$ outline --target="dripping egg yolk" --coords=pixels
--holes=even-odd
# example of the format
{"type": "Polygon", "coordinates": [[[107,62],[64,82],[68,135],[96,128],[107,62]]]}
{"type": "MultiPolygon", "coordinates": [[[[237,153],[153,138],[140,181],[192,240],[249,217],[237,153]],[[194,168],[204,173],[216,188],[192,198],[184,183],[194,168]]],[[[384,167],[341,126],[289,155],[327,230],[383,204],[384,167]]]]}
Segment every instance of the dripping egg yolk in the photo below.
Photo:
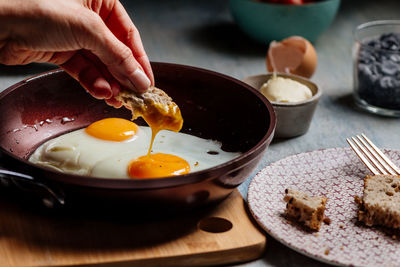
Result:
{"type": "Polygon", "coordinates": [[[118,118],[107,118],[95,122],[90,125],[85,129],[86,133],[96,138],[109,141],[117,141],[117,142],[126,140],[134,136],[138,130],[138,126],[134,123],[130,121],[124,119],[118,118]]]}
{"type": "Polygon", "coordinates": [[[131,178],[155,178],[173,176],[181,175],[189,173],[190,169],[189,163],[185,160],[177,156],[169,154],[160,153],[156,153],[139,157],[131,161],[128,168],[128,173],[131,178]]]}

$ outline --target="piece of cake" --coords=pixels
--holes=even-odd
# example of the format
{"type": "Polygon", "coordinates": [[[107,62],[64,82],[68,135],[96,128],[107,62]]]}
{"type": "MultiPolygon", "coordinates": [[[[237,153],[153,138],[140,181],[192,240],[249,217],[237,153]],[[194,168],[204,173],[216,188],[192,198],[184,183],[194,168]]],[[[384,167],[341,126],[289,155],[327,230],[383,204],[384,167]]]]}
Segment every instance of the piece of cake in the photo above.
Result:
{"type": "Polygon", "coordinates": [[[327,197],[311,197],[305,193],[296,190],[286,189],[285,192],[284,201],[287,203],[286,208],[286,214],[291,217],[302,223],[311,229],[318,231],[324,218],[324,214],[327,197]]]}
{"type": "Polygon", "coordinates": [[[378,175],[374,176],[366,176],[364,179],[364,189],[362,198],[357,200],[360,206],[358,213],[358,220],[364,222],[367,226],[380,225],[392,228],[400,228],[400,177],[391,175],[378,175]]]}

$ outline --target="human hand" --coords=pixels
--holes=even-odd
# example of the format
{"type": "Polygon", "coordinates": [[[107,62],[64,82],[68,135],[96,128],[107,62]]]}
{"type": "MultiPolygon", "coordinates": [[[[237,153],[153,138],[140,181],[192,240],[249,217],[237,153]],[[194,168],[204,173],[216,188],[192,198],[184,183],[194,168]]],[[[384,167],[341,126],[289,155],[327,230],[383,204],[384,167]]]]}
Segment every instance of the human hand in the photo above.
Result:
{"type": "Polygon", "coordinates": [[[140,38],[138,31],[120,2],[116,0],[12,0],[0,0],[0,24],[3,28],[0,32],[0,63],[8,65],[27,64],[33,62],[45,62],[57,64],[75,79],[79,81],[84,88],[95,97],[99,99],[105,99],[107,103],[119,108],[122,104],[114,98],[120,92],[120,85],[142,93],[151,85],[155,83],[151,67],[140,38]]]}

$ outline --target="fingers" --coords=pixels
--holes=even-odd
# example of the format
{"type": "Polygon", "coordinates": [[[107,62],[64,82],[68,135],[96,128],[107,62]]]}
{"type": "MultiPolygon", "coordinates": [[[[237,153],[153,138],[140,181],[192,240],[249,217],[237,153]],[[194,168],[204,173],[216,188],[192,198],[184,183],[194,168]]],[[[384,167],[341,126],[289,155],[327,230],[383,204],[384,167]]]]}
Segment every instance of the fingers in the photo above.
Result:
{"type": "Polygon", "coordinates": [[[89,51],[83,49],[82,53],[85,57],[89,59],[99,70],[107,80],[110,84],[112,93],[112,97],[108,99],[105,99],[106,103],[116,108],[120,108],[122,106],[122,102],[115,99],[116,96],[120,93],[121,89],[119,83],[113,77],[109,72],[107,68],[100,60],[100,59],[89,51]]]}
{"type": "Polygon", "coordinates": [[[141,66],[144,71],[151,81],[151,84],[154,85],[154,78],[151,66],[149,60],[145,51],[138,31],[124,8],[120,2],[116,0],[116,2],[105,21],[107,26],[110,30],[118,39],[129,47],[132,51],[133,55],[141,66]]]}
{"type": "Polygon", "coordinates": [[[119,93],[121,89],[119,84],[112,76],[107,69],[96,56],[87,51],[82,50],[65,63],[60,66],[69,73],[73,77],[80,82],[85,89],[95,97],[99,99],[105,99],[106,103],[119,109],[123,103],[115,99],[115,98],[119,93]]]}
{"type": "Polygon", "coordinates": [[[116,108],[119,108],[123,106],[121,105],[123,105],[121,101],[119,101],[114,98],[109,98],[111,99],[106,99],[105,101],[107,104],[116,108]]]}
{"type": "Polygon", "coordinates": [[[144,92],[150,87],[151,83],[150,79],[148,78],[140,64],[135,59],[131,50],[114,36],[108,28],[106,28],[104,24],[104,28],[96,30],[93,33],[94,37],[92,43],[87,48],[98,57],[107,67],[110,72],[121,84],[138,92],[144,92]]]}
{"type": "Polygon", "coordinates": [[[98,99],[108,99],[113,97],[113,90],[110,84],[98,68],[89,60],[81,54],[82,53],[77,52],[66,62],[60,66],[75,79],[80,82],[83,87],[91,94],[98,99]]]}
{"type": "Polygon", "coordinates": [[[141,42],[139,34],[126,12],[118,0],[101,1],[102,8],[91,5],[92,10],[100,13],[100,15],[90,10],[81,13],[79,20],[77,20],[79,27],[73,28],[75,40],[82,48],[90,51],[97,56],[111,74],[123,87],[127,87],[140,93],[146,91],[154,82],[153,75],[150,64],[141,42]],[[110,12],[104,12],[105,8],[110,12]]]}

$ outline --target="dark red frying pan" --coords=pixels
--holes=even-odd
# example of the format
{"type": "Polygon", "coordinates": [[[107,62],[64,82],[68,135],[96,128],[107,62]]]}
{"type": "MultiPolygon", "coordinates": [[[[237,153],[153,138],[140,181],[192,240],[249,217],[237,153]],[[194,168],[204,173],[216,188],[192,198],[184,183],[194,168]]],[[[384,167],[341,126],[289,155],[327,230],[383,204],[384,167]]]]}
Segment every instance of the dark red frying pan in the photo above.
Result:
{"type": "MultiPolygon", "coordinates": [[[[130,179],[96,178],[65,174],[33,165],[26,160],[30,154],[44,141],[67,132],[84,127],[97,120],[107,117],[115,117],[130,118],[130,112],[125,109],[115,109],[106,105],[103,101],[95,99],[83,90],[80,85],[61,70],[51,71],[25,80],[10,87],[0,94],[0,149],[4,168],[0,172],[3,182],[12,181],[19,183],[30,181],[31,186],[43,189],[53,201],[70,205],[78,203],[96,204],[101,203],[126,203],[130,205],[153,205],[173,207],[188,207],[200,205],[223,199],[249,176],[261,158],[272,139],[276,123],[276,118],[271,104],[257,91],[237,80],[215,72],[187,66],[163,63],[152,63],[157,87],[164,89],[180,107],[184,120],[183,132],[210,139],[222,141],[224,150],[244,152],[241,156],[228,162],[206,170],[175,177],[154,179],[130,179]]],[[[144,124],[143,120],[138,120],[137,124],[144,124]]]]}

